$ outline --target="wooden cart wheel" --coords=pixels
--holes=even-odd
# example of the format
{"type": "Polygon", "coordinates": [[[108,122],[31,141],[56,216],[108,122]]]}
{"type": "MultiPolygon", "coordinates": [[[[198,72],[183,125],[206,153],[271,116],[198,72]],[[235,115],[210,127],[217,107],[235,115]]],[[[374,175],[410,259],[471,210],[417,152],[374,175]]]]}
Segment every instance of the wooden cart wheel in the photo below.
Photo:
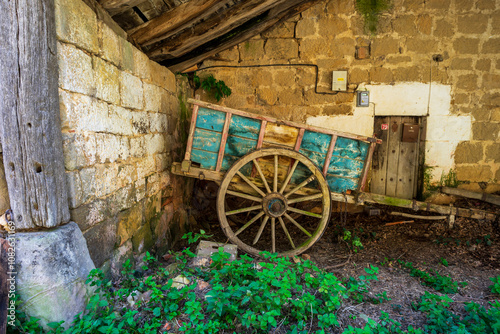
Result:
{"type": "Polygon", "coordinates": [[[257,256],[262,251],[277,253],[281,256],[292,256],[300,254],[309,248],[320,238],[326,227],[330,216],[331,208],[330,190],[322,173],[308,158],[298,152],[282,148],[266,148],[249,153],[240,159],[227,171],[220,186],[217,198],[217,212],[223,231],[231,241],[246,252],[257,256]],[[231,197],[241,198],[251,201],[252,205],[239,208],[226,208],[227,200],[231,197]],[[244,224],[234,224],[235,219],[230,219],[236,215],[240,215],[245,220],[244,224]],[[301,205],[308,203],[309,208],[312,201],[317,201],[317,206],[311,210],[302,208],[301,205]]]}

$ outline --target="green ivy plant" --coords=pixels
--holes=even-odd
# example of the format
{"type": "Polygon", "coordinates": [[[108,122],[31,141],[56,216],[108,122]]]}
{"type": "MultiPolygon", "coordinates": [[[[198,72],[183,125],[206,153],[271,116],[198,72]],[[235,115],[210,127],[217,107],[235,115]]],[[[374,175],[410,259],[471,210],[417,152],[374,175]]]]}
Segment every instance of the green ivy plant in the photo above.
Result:
{"type": "Polygon", "coordinates": [[[190,77],[192,87],[195,91],[200,88],[204,90],[208,94],[213,97],[219,102],[222,98],[230,96],[232,92],[230,88],[226,85],[224,81],[218,80],[211,74],[209,76],[202,79],[195,73],[193,73],[191,79],[190,77]]]}
{"type": "Polygon", "coordinates": [[[385,11],[389,10],[392,6],[391,0],[356,0],[356,8],[364,18],[365,24],[366,29],[372,33],[372,34],[376,34],[380,14],[385,11]]]}

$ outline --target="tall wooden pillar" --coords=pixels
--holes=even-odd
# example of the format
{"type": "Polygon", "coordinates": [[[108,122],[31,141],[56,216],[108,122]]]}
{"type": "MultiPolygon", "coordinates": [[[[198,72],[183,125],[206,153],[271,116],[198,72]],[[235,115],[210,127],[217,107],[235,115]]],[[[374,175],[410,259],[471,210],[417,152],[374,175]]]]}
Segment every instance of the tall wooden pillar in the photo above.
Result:
{"type": "Polygon", "coordinates": [[[0,133],[3,150],[4,162],[11,206],[17,230],[24,230],[42,227],[53,227],[68,222],[70,218],[65,177],[59,109],[58,88],[58,67],[55,23],[54,0],[8,0],[0,3],[0,133]]]}

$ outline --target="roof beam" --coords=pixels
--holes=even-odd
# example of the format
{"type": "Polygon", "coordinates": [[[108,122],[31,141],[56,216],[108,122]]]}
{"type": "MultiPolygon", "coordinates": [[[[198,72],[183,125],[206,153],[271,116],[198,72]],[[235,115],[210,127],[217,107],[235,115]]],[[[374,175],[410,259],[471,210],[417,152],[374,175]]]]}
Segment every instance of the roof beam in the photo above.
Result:
{"type": "Polygon", "coordinates": [[[111,16],[113,16],[122,13],[131,8],[140,4],[146,0],[98,0],[102,7],[108,11],[111,16]]]}

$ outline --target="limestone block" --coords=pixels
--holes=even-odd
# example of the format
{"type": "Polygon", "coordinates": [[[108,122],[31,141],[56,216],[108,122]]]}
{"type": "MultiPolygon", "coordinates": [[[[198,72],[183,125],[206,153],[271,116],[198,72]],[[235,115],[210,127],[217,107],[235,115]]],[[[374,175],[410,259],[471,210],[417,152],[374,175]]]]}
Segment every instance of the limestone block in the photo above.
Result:
{"type": "Polygon", "coordinates": [[[97,20],[96,15],[82,0],[55,0],[55,6],[56,32],[58,40],[74,44],[90,52],[97,53],[98,49],[97,28],[97,20]]]}
{"type": "Polygon", "coordinates": [[[155,113],[151,113],[153,114],[150,114],[150,126],[151,132],[155,133],[163,133],[167,131],[168,125],[168,118],[166,114],[155,113]]]}
{"type": "Polygon", "coordinates": [[[334,0],[330,0],[327,4],[326,11],[327,13],[332,14],[342,14],[346,15],[353,14],[355,10],[355,0],[346,0],[340,1],[334,0]]]}
{"type": "Polygon", "coordinates": [[[150,114],[146,112],[132,112],[131,116],[132,126],[132,130],[133,134],[137,135],[138,134],[146,134],[150,132],[150,114]]]}
{"type": "Polygon", "coordinates": [[[138,203],[131,208],[127,210],[121,212],[118,216],[117,233],[119,245],[122,246],[127,240],[131,239],[133,234],[137,231],[142,224],[143,220],[143,208],[142,204],[138,203]]]}
{"type": "Polygon", "coordinates": [[[156,165],[155,160],[153,156],[146,156],[146,157],[140,160],[137,164],[137,178],[139,179],[144,178],[149,175],[156,171],[155,170],[156,165]]]}
{"type": "Polygon", "coordinates": [[[496,142],[497,143],[488,144],[490,145],[486,146],[486,161],[491,161],[492,159],[495,163],[499,163],[500,161],[500,143],[496,142]]]}
{"type": "Polygon", "coordinates": [[[432,52],[437,52],[438,50],[438,41],[434,39],[429,39],[411,38],[406,41],[406,46],[408,51],[419,53],[423,53],[424,54],[432,52]]]}
{"type": "Polygon", "coordinates": [[[413,15],[401,15],[397,17],[396,17],[393,22],[394,31],[400,34],[401,35],[407,35],[414,36],[418,34],[418,33],[415,22],[417,18],[413,15]]]}
{"type": "Polygon", "coordinates": [[[252,40],[248,40],[241,44],[239,46],[240,59],[243,61],[256,60],[258,60],[262,58],[264,53],[264,40],[256,39],[250,39],[252,40]]]}
{"type": "MultiPolygon", "coordinates": [[[[265,71],[262,75],[267,76],[267,82],[270,83],[269,79],[269,75],[272,75],[273,81],[274,84],[280,86],[289,86],[295,83],[296,75],[296,71],[293,69],[281,69],[277,70],[272,72],[273,73],[265,71]]],[[[310,82],[303,82],[304,85],[311,84],[310,82]]]]}
{"type": "Polygon", "coordinates": [[[136,204],[136,193],[133,184],[130,184],[119,189],[113,193],[106,199],[111,215],[114,215],[122,211],[130,208],[136,204]]]}
{"type": "Polygon", "coordinates": [[[139,78],[147,80],[151,80],[150,60],[149,59],[146,55],[139,50],[135,48],[133,48],[134,70],[133,74],[139,77],[139,78]]]}
{"type": "MultiPolygon", "coordinates": [[[[479,50],[479,39],[475,38],[459,37],[461,38],[456,38],[453,43],[453,47],[456,53],[461,54],[477,54],[479,50]]],[[[488,50],[496,48],[494,46],[492,47],[486,47],[488,40],[483,46],[482,54],[483,53],[488,53],[488,50]]],[[[493,53],[497,53],[495,52],[490,52],[493,53]]]]}
{"type": "Polygon", "coordinates": [[[68,129],[80,131],[94,131],[96,132],[105,131],[107,127],[108,113],[108,107],[107,103],[99,101],[88,96],[64,91],[60,89],[59,92],[60,112],[62,129],[68,129]]]}
{"type": "Polygon", "coordinates": [[[491,34],[495,35],[499,35],[500,33],[500,17],[498,14],[498,12],[495,12],[492,16],[492,24],[491,22],[492,27],[491,34]]]}
{"type": "Polygon", "coordinates": [[[121,51],[122,61],[121,66],[122,64],[122,69],[131,73],[135,73],[134,48],[135,49],[133,45],[126,40],[122,38],[119,38],[119,40],[121,51]]]}
{"type": "Polygon", "coordinates": [[[144,93],[144,98],[145,106],[144,108],[146,111],[159,112],[161,108],[161,95],[163,90],[159,87],[158,86],[146,83],[143,83],[144,93]]]}
{"type": "Polygon", "coordinates": [[[262,32],[262,37],[265,38],[294,38],[295,24],[295,22],[286,21],[275,25],[268,30],[263,33],[262,32]]]}
{"type": "Polygon", "coordinates": [[[371,54],[375,57],[381,56],[385,56],[389,54],[394,54],[399,53],[399,40],[391,37],[383,37],[381,38],[377,38],[372,42],[371,49],[371,54]]]}
{"type": "Polygon", "coordinates": [[[324,106],[323,110],[323,114],[326,115],[346,115],[351,114],[352,110],[352,106],[351,105],[343,104],[340,104],[336,105],[330,105],[324,106]]]}
{"type": "Polygon", "coordinates": [[[498,89],[500,89],[500,75],[487,73],[483,75],[482,80],[482,87],[487,90],[498,89]]]}
{"type": "Polygon", "coordinates": [[[458,79],[455,87],[471,91],[472,90],[474,90],[478,88],[478,75],[476,74],[464,74],[466,75],[462,75],[458,76],[458,79]]]}
{"type": "Polygon", "coordinates": [[[256,95],[260,104],[265,105],[272,105],[276,104],[278,97],[277,91],[275,89],[267,88],[257,88],[256,91],[256,95]]]}
{"type": "Polygon", "coordinates": [[[459,15],[457,22],[458,32],[466,34],[481,34],[485,32],[488,26],[489,15],[481,14],[469,14],[465,15],[459,15]]]}
{"type": "MultiPolygon", "coordinates": [[[[83,203],[83,193],[81,181],[80,176],[78,171],[66,171],[66,179],[68,187],[68,197],[70,208],[75,208],[79,206],[83,203]]],[[[1,213],[1,208],[0,211],[1,213]]]]}
{"type": "Polygon", "coordinates": [[[472,2],[469,0],[455,0],[455,10],[458,11],[462,11],[467,12],[471,10],[474,2],[472,2]]]}
{"type": "Polygon", "coordinates": [[[430,115],[427,120],[427,141],[466,141],[470,140],[472,135],[471,126],[471,115],[461,116],[436,116],[430,115]]]}
{"type": "Polygon", "coordinates": [[[96,165],[96,197],[103,197],[110,194],[118,189],[117,180],[116,178],[118,174],[118,164],[110,164],[106,165],[96,165]]]}
{"type": "Polygon", "coordinates": [[[156,168],[157,171],[163,171],[167,169],[171,164],[171,159],[170,159],[168,154],[166,153],[160,153],[162,154],[158,154],[155,156],[156,168]]]}
{"type": "Polygon", "coordinates": [[[41,319],[40,324],[45,325],[50,322],[64,320],[66,327],[70,325],[77,314],[84,311],[91,292],[85,282],[88,274],[95,266],[90,257],[86,242],[77,224],[71,222],[48,231],[38,232],[24,232],[16,234],[16,247],[17,291],[24,302],[22,309],[28,314],[41,319]]]}
{"type": "Polygon", "coordinates": [[[296,89],[290,88],[286,88],[278,92],[278,101],[283,105],[303,105],[304,103],[302,90],[300,88],[296,89]]]}
{"type": "Polygon", "coordinates": [[[152,234],[149,221],[147,222],[137,230],[134,234],[132,238],[133,250],[136,252],[141,253],[146,251],[152,248],[154,244],[153,237],[152,239],[152,234]]]}
{"type": "Polygon", "coordinates": [[[450,68],[454,70],[468,70],[472,69],[472,58],[454,58],[452,60],[450,68]]]}
{"type": "Polygon", "coordinates": [[[480,10],[491,10],[495,9],[495,3],[494,1],[486,0],[478,0],[477,4],[476,2],[476,7],[480,10]]]}
{"type": "Polygon", "coordinates": [[[84,236],[87,242],[90,256],[97,267],[101,267],[105,262],[109,260],[114,250],[117,239],[117,235],[116,230],[117,230],[116,221],[110,218],[96,225],[84,232],[84,236]]]}
{"type": "Polygon", "coordinates": [[[6,210],[10,208],[10,202],[5,174],[4,166],[3,161],[2,154],[0,154],[0,215],[4,214],[6,210]]]}
{"type": "Polygon", "coordinates": [[[420,67],[418,66],[413,66],[409,67],[397,68],[393,70],[393,75],[394,81],[399,82],[416,82],[421,81],[421,77],[420,67]]]}
{"type": "Polygon", "coordinates": [[[97,57],[93,57],[95,74],[96,86],[96,97],[103,100],[117,105],[120,103],[119,80],[119,70],[113,65],[102,59],[97,57]]]}
{"type": "Polygon", "coordinates": [[[491,111],[487,108],[475,107],[477,108],[472,108],[472,109],[471,113],[475,121],[490,121],[491,111]]]}
{"type": "Polygon", "coordinates": [[[96,151],[97,149],[95,135],[92,133],[63,133],[63,149],[65,169],[69,171],[92,165],[96,162],[96,151]]]}
{"type": "Polygon", "coordinates": [[[433,33],[434,36],[439,37],[450,37],[454,34],[454,30],[455,26],[446,19],[437,19],[435,25],[435,29],[433,33]]]}
{"type": "Polygon", "coordinates": [[[92,66],[92,58],[84,52],[71,45],[62,43],[58,43],[59,84],[60,87],[69,91],[90,95],[95,95],[95,83],[94,74],[92,66]]]}
{"type": "Polygon", "coordinates": [[[176,85],[177,87],[175,76],[172,72],[165,67],[160,65],[155,62],[151,61],[149,62],[150,66],[151,76],[152,83],[170,92],[176,92],[176,85]]]}
{"type": "Polygon", "coordinates": [[[107,124],[106,131],[112,134],[129,136],[133,134],[132,125],[132,112],[128,109],[113,105],[109,105],[109,111],[107,124]]]}
{"type": "MultiPolygon", "coordinates": [[[[145,220],[148,221],[152,221],[159,217],[159,215],[161,211],[161,193],[157,192],[151,196],[146,200],[145,207],[145,220]]],[[[153,174],[156,175],[156,176],[152,183],[158,183],[159,179],[158,174],[153,174]]],[[[149,185],[151,177],[149,177],[147,182],[149,185]]],[[[154,225],[150,227],[154,230],[154,225]]]]}
{"type": "Polygon", "coordinates": [[[457,178],[459,181],[480,182],[488,182],[492,180],[493,174],[490,166],[481,166],[474,165],[470,166],[457,166],[456,170],[457,174],[457,178]]]}
{"type": "Polygon", "coordinates": [[[322,16],[318,21],[317,26],[319,27],[320,35],[324,38],[333,38],[338,35],[344,32],[348,29],[348,25],[347,21],[343,18],[339,16],[322,16]]]}
{"type": "Polygon", "coordinates": [[[146,179],[144,178],[140,178],[142,179],[138,179],[135,183],[134,186],[136,190],[136,201],[139,202],[143,199],[145,198],[146,190],[146,179]]]}
{"type": "Polygon", "coordinates": [[[472,126],[473,138],[474,140],[495,141],[499,139],[500,127],[500,123],[478,122],[474,122],[472,126]]]}
{"type": "Polygon", "coordinates": [[[146,152],[144,148],[145,146],[145,137],[143,136],[139,136],[141,137],[136,137],[130,138],[130,156],[137,158],[139,158],[145,156],[146,152]]]}
{"type": "Polygon", "coordinates": [[[147,155],[151,155],[164,152],[166,147],[165,144],[165,139],[164,135],[160,134],[149,134],[145,136],[145,147],[146,153],[147,155]]]}
{"type": "Polygon", "coordinates": [[[98,163],[112,163],[118,160],[125,160],[128,158],[130,150],[128,139],[120,136],[104,133],[96,133],[95,136],[96,137],[97,151],[96,157],[98,163]]]}
{"type": "Polygon", "coordinates": [[[120,276],[121,272],[123,269],[122,264],[128,260],[133,261],[133,250],[132,241],[128,240],[120,247],[114,250],[111,259],[110,268],[112,277],[116,278],[120,276]]]}
{"type": "Polygon", "coordinates": [[[121,82],[120,86],[121,104],[124,107],[141,110],[144,106],[143,91],[142,81],[137,77],[130,74],[126,72],[121,72],[121,82]]]}
{"type": "Polygon", "coordinates": [[[373,82],[385,83],[389,83],[393,81],[393,75],[391,70],[386,68],[380,67],[374,67],[370,69],[370,80],[373,82]]]}
{"type": "Polygon", "coordinates": [[[491,112],[491,121],[496,122],[500,122],[500,108],[498,107],[496,108],[494,108],[491,112]]]}
{"type": "Polygon", "coordinates": [[[368,82],[369,80],[369,71],[367,70],[362,69],[358,68],[354,68],[348,72],[348,82],[351,83],[358,84],[364,82],[368,82]]]}
{"type": "Polygon", "coordinates": [[[432,31],[432,23],[433,21],[432,16],[428,15],[419,15],[416,21],[417,27],[420,33],[427,35],[430,35],[432,31]]]}
{"type": "Polygon", "coordinates": [[[476,70],[485,71],[490,71],[491,67],[491,59],[478,59],[475,66],[476,70]]]}
{"type": "Polygon", "coordinates": [[[107,25],[101,22],[100,27],[102,33],[102,37],[100,38],[99,43],[100,56],[104,59],[111,62],[116,66],[121,67],[122,65],[122,57],[121,38],[107,25]]]}
{"type": "MultiPolygon", "coordinates": [[[[425,1],[423,0],[404,0],[403,5],[404,9],[408,11],[415,11],[423,9],[425,1]]],[[[448,0],[444,0],[446,1],[448,0]]]]}
{"type": "Polygon", "coordinates": [[[158,194],[160,190],[160,184],[158,174],[154,174],[148,178],[146,190],[146,196],[151,196],[155,194],[158,194]],[[151,178],[151,182],[150,180],[151,178]]]}
{"type": "Polygon", "coordinates": [[[450,8],[451,0],[427,0],[429,1],[425,1],[425,4],[426,8],[431,9],[443,10],[447,10],[450,8]]]}
{"type": "Polygon", "coordinates": [[[486,106],[495,107],[499,107],[500,105],[500,93],[487,93],[481,98],[480,103],[481,103],[486,106]]]}
{"type": "MultiPolygon", "coordinates": [[[[453,155],[457,146],[459,142],[457,141],[426,141],[425,146],[425,164],[431,166],[438,166],[444,170],[449,170],[454,166],[454,162],[453,155]]],[[[440,177],[442,175],[435,175],[436,177],[440,177]]]]}

